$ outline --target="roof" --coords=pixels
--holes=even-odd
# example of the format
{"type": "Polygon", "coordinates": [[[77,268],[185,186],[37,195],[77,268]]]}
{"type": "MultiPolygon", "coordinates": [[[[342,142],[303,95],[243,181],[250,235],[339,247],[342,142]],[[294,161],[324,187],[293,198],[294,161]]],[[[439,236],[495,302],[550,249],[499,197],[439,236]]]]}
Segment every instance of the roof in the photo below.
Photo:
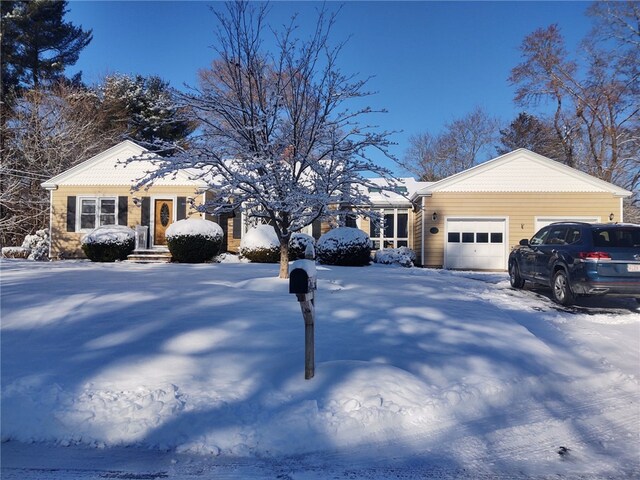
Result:
{"type": "MultiPolygon", "coordinates": [[[[435,182],[423,182],[417,181],[412,177],[396,178],[401,188],[397,193],[392,191],[384,190],[378,191],[369,187],[368,195],[371,202],[374,206],[389,206],[402,205],[411,206],[411,198],[420,190],[428,187],[435,182]]],[[[387,180],[381,177],[367,179],[369,183],[380,185],[381,189],[389,186],[387,180]]]]}
{"type": "MultiPolygon", "coordinates": [[[[42,183],[42,187],[46,189],[55,189],[61,186],[126,186],[131,187],[157,168],[156,161],[160,159],[147,149],[129,140],[126,140],[118,144],[42,183]],[[125,161],[134,157],[148,158],[125,163],[125,161]]],[[[206,188],[206,182],[196,179],[197,175],[185,170],[179,170],[174,174],[153,180],[153,185],[191,186],[206,188]]]]}
{"type": "Polygon", "coordinates": [[[619,197],[629,197],[632,192],[528,150],[521,148],[451,176],[427,186],[417,191],[415,196],[428,195],[437,192],[537,192],[543,193],[552,192],[607,192],[619,197]]]}

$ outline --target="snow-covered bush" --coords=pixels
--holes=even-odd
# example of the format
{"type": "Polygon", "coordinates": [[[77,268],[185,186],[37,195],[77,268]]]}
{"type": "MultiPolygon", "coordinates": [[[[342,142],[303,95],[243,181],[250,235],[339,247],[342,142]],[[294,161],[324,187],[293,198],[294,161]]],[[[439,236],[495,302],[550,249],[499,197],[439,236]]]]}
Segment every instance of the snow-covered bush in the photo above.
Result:
{"type": "Polygon", "coordinates": [[[3,247],[1,251],[2,258],[26,259],[29,257],[30,251],[28,248],[20,247],[3,247]]]}
{"type": "Polygon", "coordinates": [[[28,257],[30,260],[43,261],[48,259],[49,249],[50,244],[49,233],[48,229],[42,229],[37,231],[34,235],[27,235],[23,242],[22,247],[30,250],[28,257]]]}
{"type": "Polygon", "coordinates": [[[171,224],[166,231],[166,237],[169,249],[175,261],[183,263],[202,263],[211,260],[219,251],[222,243],[223,235],[223,229],[216,223],[208,220],[200,219],[184,219],[171,224]]]}
{"type": "Polygon", "coordinates": [[[370,264],[371,241],[368,235],[358,228],[346,227],[341,227],[329,231],[320,237],[317,243],[316,252],[317,258],[320,263],[335,265],[352,266],[360,266],[370,264]]]}
{"type": "Polygon", "coordinates": [[[385,249],[376,251],[374,258],[374,263],[387,264],[398,264],[404,267],[412,267],[417,258],[415,252],[407,247],[401,247],[394,249],[385,249]]]}
{"type": "Polygon", "coordinates": [[[244,258],[256,263],[275,263],[279,262],[280,256],[280,244],[275,231],[273,227],[269,225],[261,224],[248,230],[241,240],[239,254],[244,258]]]}
{"type": "Polygon", "coordinates": [[[125,226],[110,225],[97,228],[83,237],[82,242],[82,250],[89,259],[95,262],[112,262],[118,260],[124,260],[134,250],[135,244],[135,231],[125,226]]]}
{"type": "Polygon", "coordinates": [[[289,242],[289,259],[291,260],[304,259],[306,250],[309,245],[312,245],[315,249],[315,239],[311,236],[307,234],[301,233],[293,233],[289,242]]]}

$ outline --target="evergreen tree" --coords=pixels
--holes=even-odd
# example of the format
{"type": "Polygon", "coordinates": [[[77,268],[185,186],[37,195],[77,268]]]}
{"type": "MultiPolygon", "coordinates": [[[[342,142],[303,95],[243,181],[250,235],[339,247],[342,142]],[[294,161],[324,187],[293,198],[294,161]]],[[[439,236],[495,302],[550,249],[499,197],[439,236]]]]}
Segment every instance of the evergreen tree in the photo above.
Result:
{"type": "Polygon", "coordinates": [[[551,124],[535,116],[522,111],[510,124],[507,129],[500,129],[500,140],[501,144],[496,148],[498,154],[504,154],[519,148],[524,148],[553,159],[563,161],[563,152],[562,145],[554,131],[551,124]]]}
{"type": "Polygon", "coordinates": [[[187,136],[193,132],[195,124],[184,119],[183,110],[177,106],[171,89],[168,83],[157,76],[145,77],[141,75],[132,76],[119,74],[106,77],[103,83],[97,89],[102,102],[103,108],[115,122],[124,122],[127,135],[134,140],[144,144],[149,148],[153,149],[153,142],[158,140],[173,141],[183,145],[187,136]]]}
{"type": "Polygon", "coordinates": [[[80,53],[92,40],[92,32],[64,21],[63,17],[67,12],[67,1],[42,0],[36,1],[3,1],[1,3],[2,25],[2,82],[3,92],[24,87],[37,87],[43,82],[61,77],[66,67],[76,63],[80,53]]]}

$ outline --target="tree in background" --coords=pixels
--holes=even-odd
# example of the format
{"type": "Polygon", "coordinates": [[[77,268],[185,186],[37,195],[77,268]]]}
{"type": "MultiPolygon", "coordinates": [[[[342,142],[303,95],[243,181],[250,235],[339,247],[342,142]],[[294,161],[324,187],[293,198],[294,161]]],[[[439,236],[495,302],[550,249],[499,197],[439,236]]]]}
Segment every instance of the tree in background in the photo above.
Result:
{"type": "Polygon", "coordinates": [[[355,186],[368,184],[362,173],[368,171],[389,177],[389,172],[368,160],[367,151],[371,147],[385,152],[389,143],[387,132],[378,133],[360,122],[373,111],[370,107],[348,110],[349,101],[370,95],[364,89],[367,82],[342,73],[336,64],[342,47],[329,46],[329,35],[336,16],[319,11],[315,29],[307,40],[298,40],[294,17],[290,24],[275,32],[266,26],[267,8],[264,4],[229,2],[224,13],[216,13],[219,23],[217,57],[208,69],[200,72],[200,88],[181,96],[187,118],[200,124],[187,151],[172,142],[166,145],[175,152],[163,162],[156,176],[187,167],[195,167],[205,172],[203,177],[219,195],[204,206],[211,213],[228,212],[241,208],[253,218],[273,226],[280,242],[280,278],[288,277],[288,247],[290,236],[316,220],[342,212],[329,210],[329,204],[367,205],[370,201],[355,186]],[[272,53],[263,46],[264,36],[273,31],[276,47],[272,53]]]}
{"type": "Polygon", "coordinates": [[[507,128],[500,130],[500,144],[495,148],[500,155],[510,152],[519,148],[525,148],[532,151],[549,158],[558,160],[563,158],[563,146],[556,134],[552,125],[547,121],[522,111],[509,125],[507,128]]]}
{"type": "Polygon", "coordinates": [[[67,11],[67,1],[42,0],[36,1],[3,1],[0,6],[3,26],[2,37],[2,80],[3,94],[12,89],[38,87],[41,83],[61,78],[65,68],[76,63],[81,52],[92,40],[92,30],[85,31],[69,22],[65,22],[63,18],[67,11]]]}
{"type": "Polygon", "coordinates": [[[564,157],[561,161],[602,179],[632,190],[636,190],[640,179],[640,94],[639,72],[640,58],[640,5],[634,2],[598,2],[588,11],[594,19],[594,29],[581,45],[586,57],[582,63],[570,57],[564,46],[564,40],[557,25],[537,30],[525,38],[521,47],[523,61],[512,70],[510,80],[517,88],[515,100],[518,104],[528,106],[551,100],[555,106],[553,122],[557,137],[564,147],[564,157]]]}
{"type": "Polygon", "coordinates": [[[185,142],[188,135],[192,133],[195,128],[195,124],[185,118],[174,99],[173,93],[168,83],[157,76],[146,77],[141,75],[134,76],[119,74],[107,76],[96,89],[102,101],[102,108],[106,110],[114,123],[121,123],[127,136],[136,141],[142,142],[153,147],[155,140],[185,142]]]}
{"type": "Polygon", "coordinates": [[[446,124],[443,132],[437,135],[426,132],[411,136],[409,140],[409,147],[404,157],[399,163],[403,168],[425,181],[436,181],[469,168],[480,162],[490,158],[489,147],[494,143],[499,126],[498,120],[490,116],[482,109],[478,107],[467,115],[446,124]]]}
{"type": "Polygon", "coordinates": [[[4,245],[10,244],[19,245],[26,234],[31,234],[49,223],[49,194],[39,185],[44,181],[111,146],[123,135],[122,129],[106,127],[112,122],[105,115],[97,95],[90,90],[78,88],[65,82],[60,82],[47,88],[36,88],[24,91],[14,106],[13,116],[7,124],[7,139],[0,164],[0,242],[4,245]]]}

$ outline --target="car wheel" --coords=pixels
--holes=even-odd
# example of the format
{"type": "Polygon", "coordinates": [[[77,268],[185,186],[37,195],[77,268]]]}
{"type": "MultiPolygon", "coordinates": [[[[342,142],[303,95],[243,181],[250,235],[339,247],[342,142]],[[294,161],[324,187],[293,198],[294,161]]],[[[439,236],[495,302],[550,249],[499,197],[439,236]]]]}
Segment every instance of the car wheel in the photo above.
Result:
{"type": "Polygon", "coordinates": [[[519,269],[516,262],[513,262],[509,269],[510,283],[513,288],[520,289],[524,287],[525,281],[520,275],[519,269]]]}
{"type": "Polygon", "coordinates": [[[571,290],[567,275],[564,270],[558,270],[553,277],[552,288],[553,299],[559,304],[567,306],[573,304],[575,298],[573,293],[571,290]]]}

